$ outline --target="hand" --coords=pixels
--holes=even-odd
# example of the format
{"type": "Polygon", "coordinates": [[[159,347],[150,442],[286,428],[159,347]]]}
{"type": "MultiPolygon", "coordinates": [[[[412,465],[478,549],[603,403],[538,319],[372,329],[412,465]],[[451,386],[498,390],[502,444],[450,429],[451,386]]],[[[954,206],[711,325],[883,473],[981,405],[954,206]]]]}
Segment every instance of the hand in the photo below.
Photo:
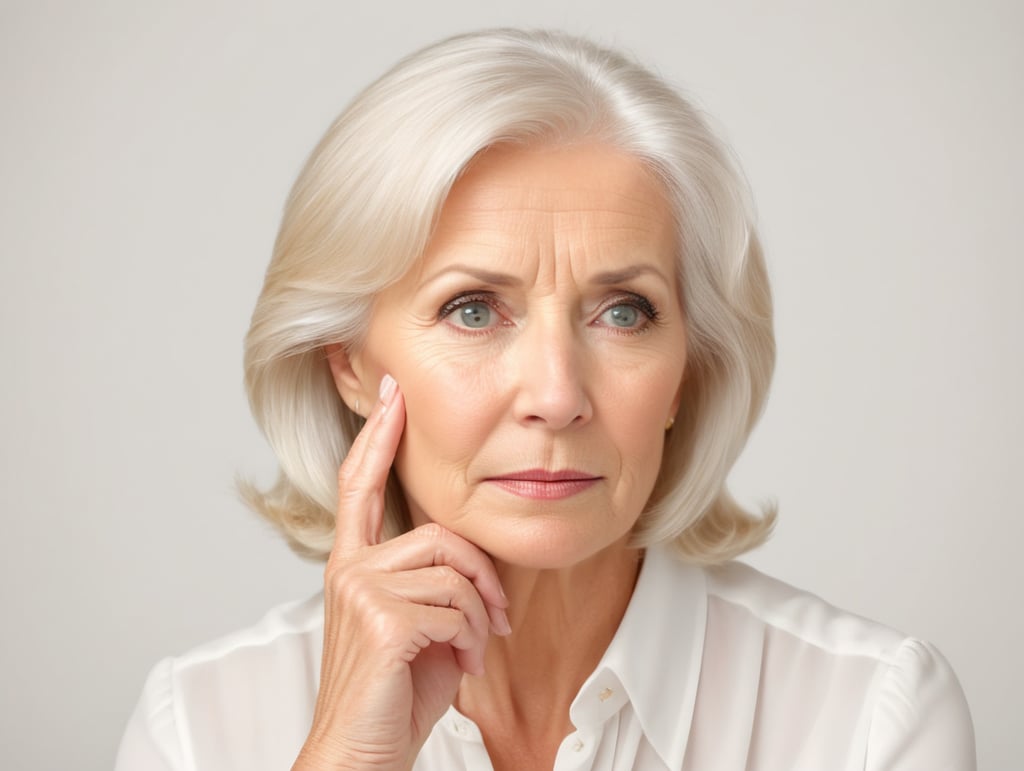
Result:
{"type": "Polygon", "coordinates": [[[325,570],[325,622],[321,680],[312,729],[293,769],[409,769],[432,728],[454,700],[463,673],[482,675],[485,648],[490,632],[506,634],[510,631],[505,611],[508,604],[491,559],[472,544],[433,522],[381,544],[385,486],[404,425],[404,402],[392,377],[383,377],[380,396],[339,471],[339,499],[335,542],[325,570]]]}

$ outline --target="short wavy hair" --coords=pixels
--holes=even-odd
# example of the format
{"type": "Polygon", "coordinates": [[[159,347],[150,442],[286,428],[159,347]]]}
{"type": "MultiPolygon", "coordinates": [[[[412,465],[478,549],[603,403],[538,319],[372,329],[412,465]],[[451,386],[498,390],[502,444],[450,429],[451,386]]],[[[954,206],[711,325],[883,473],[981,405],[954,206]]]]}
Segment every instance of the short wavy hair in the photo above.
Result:
{"type": "MultiPolygon", "coordinates": [[[[242,499],[281,530],[293,548],[305,557],[326,558],[332,546],[338,500],[337,471],[363,421],[339,398],[323,349],[331,342],[358,349],[375,295],[402,276],[423,253],[452,184],[479,153],[498,143],[549,144],[598,141],[633,155],[663,183],[678,229],[678,271],[688,334],[687,370],[677,422],[668,433],[659,478],[633,533],[636,546],[672,541],[691,562],[712,563],[729,559],[763,542],[777,516],[773,506],[756,516],[744,511],[729,494],[725,480],[761,412],[774,368],[775,349],[770,290],[746,182],[728,149],[692,104],[660,78],[620,52],[560,32],[496,29],[455,36],[410,55],[362,92],[334,122],[306,162],[289,196],[272,257],[245,342],[245,382],[252,412],[280,462],[279,480],[266,491],[239,480],[242,499]]],[[[411,528],[401,488],[393,472],[386,491],[385,538],[411,528]]]]}

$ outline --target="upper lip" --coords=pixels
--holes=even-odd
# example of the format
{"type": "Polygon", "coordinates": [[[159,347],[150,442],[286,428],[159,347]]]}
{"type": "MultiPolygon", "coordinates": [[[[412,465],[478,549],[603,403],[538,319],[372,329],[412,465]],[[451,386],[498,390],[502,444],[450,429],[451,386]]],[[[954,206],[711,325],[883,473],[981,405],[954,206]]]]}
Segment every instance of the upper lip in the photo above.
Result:
{"type": "Polygon", "coordinates": [[[505,480],[549,482],[591,480],[601,478],[596,475],[587,472],[570,469],[552,471],[544,469],[530,469],[488,477],[495,480],[505,480]]]}

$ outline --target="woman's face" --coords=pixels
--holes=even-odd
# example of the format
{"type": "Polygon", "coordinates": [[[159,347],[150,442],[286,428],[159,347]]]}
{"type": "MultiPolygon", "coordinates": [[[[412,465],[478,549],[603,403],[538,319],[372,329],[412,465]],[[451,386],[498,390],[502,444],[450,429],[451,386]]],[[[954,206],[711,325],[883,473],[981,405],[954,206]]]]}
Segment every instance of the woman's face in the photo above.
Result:
{"type": "Polygon", "coordinates": [[[385,372],[395,377],[405,397],[407,420],[395,467],[406,494],[414,524],[435,520],[504,562],[550,569],[572,565],[623,539],[644,509],[660,469],[666,422],[677,411],[686,355],[686,333],[678,288],[674,226],[660,186],[634,158],[599,144],[564,148],[497,147],[483,154],[453,187],[425,255],[402,281],[382,293],[375,304],[365,344],[350,360],[352,371],[370,395],[385,372]]]}

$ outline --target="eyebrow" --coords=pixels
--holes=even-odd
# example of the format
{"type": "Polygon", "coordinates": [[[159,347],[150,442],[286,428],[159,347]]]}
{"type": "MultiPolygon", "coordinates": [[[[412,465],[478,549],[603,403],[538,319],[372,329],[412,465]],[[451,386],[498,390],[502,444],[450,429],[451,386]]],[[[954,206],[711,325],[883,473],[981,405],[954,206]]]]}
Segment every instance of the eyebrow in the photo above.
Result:
{"type": "Polygon", "coordinates": [[[654,266],[646,263],[641,263],[624,268],[619,270],[607,271],[599,273],[593,278],[593,283],[605,286],[624,283],[641,275],[648,274],[652,274],[659,278],[666,283],[670,284],[667,277],[660,270],[654,266]]]}
{"type": "MultiPolygon", "coordinates": [[[[509,274],[487,270],[474,266],[458,263],[447,266],[428,277],[420,284],[425,286],[450,273],[462,273],[470,276],[484,283],[496,286],[519,286],[522,282],[519,278],[509,274]]],[[[599,272],[591,279],[591,283],[603,286],[611,286],[624,283],[641,275],[652,274],[668,284],[671,284],[661,270],[650,264],[643,263],[616,270],[599,272]]]]}
{"type": "Polygon", "coordinates": [[[492,271],[460,263],[456,263],[448,266],[432,274],[423,281],[421,285],[427,285],[450,273],[461,273],[466,274],[484,283],[499,286],[517,286],[521,284],[521,280],[509,274],[492,271]]]}

